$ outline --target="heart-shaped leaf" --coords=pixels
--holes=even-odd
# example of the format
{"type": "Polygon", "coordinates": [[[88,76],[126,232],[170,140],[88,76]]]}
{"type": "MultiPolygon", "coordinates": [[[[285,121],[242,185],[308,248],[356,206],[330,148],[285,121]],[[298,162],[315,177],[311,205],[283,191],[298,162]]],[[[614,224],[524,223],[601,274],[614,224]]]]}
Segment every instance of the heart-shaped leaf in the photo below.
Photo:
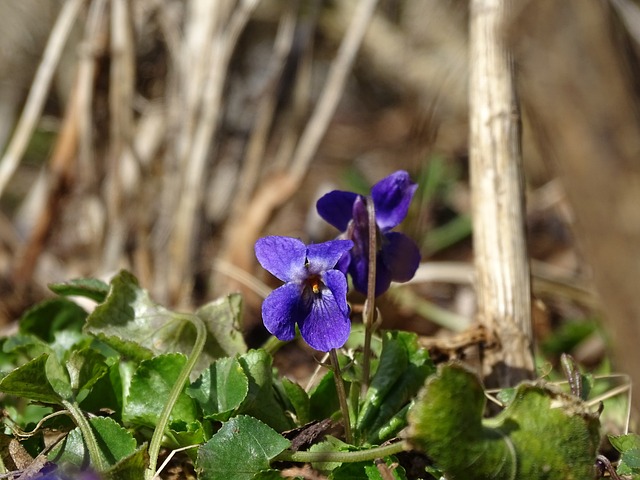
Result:
{"type": "Polygon", "coordinates": [[[412,442],[429,456],[450,480],[474,478],[483,478],[495,480],[526,479],[570,479],[581,480],[593,477],[593,467],[599,442],[599,420],[579,398],[563,392],[552,385],[541,383],[524,383],[518,386],[513,401],[495,418],[483,420],[485,401],[483,388],[477,376],[458,362],[440,365],[436,375],[429,378],[410,414],[412,442]]]}
{"type": "MultiPolygon", "coordinates": [[[[97,336],[122,354],[140,360],[148,359],[155,355],[173,352],[189,355],[195,342],[196,333],[191,322],[182,314],[171,311],[153,301],[146,290],[142,289],[133,275],[126,271],[121,271],[112,279],[109,293],[105,301],[96,308],[87,319],[85,331],[97,336]]],[[[233,295],[213,302],[198,310],[195,314],[204,322],[207,333],[204,349],[192,371],[192,378],[196,378],[207,366],[217,358],[247,351],[240,330],[241,301],[239,296],[233,295]]]]}
{"type": "Polygon", "coordinates": [[[196,466],[199,473],[198,478],[202,480],[215,480],[223,478],[227,480],[250,480],[257,473],[263,470],[267,470],[272,459],[289,447],[290,442],[265,424],[252,417],[242,415],[233,418],[224,424],[218,432],[205,444],[199,449],[196,466]]]}

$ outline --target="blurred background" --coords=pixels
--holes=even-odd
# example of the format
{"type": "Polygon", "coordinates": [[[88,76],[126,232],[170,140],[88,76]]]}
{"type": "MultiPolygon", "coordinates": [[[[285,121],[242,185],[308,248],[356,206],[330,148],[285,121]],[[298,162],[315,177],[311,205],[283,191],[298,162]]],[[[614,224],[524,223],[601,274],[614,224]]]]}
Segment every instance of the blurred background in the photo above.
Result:
{"type": "MultiPolygon", "coordinates": [[[[255,239],[268,234],[295,236],[307,242],[327,240],[338,233],[315,215],[315,200],[333,188],[367,193],[371,185],[395,170],[406,169],[419,186],[408,217],[400,227],[420,245],[424,260],[414,281],[391,290],[380,303],[385,327],[416,331],[445,358],[477,341],[462,335],[474,326],[473,261],[468,172],[468,0],[323,1],[319,0],[3,0],[0,4],[0,186],[0,322],[8,329],[27,307],[48,295],[46,284],[86,276],[108,279],[122,267],[132,271],[157,302],[185,311],[232,291],[245,293],[245,329],[249,345],[258,346],[268,337],[259,316],[260,300],[277,282],[259,268],[252,251],[255,239]],[[352,61],[343,52],[367,4],[373,10],[352,61]]],[[[534,329],[542,367],[553,365],[564,351],[595,373],[619,371],[640,375],[638,286],[640,226],[640,190],[637,53],[640,10],[631,0],[566,2],[514,0],[504,38],[514,54],[523,110],[523,149],[527,198],[527,230],[533,277],[534,329]]],[[[293,371],[299,359],[290,352],[289,368],[293,371]]]]}

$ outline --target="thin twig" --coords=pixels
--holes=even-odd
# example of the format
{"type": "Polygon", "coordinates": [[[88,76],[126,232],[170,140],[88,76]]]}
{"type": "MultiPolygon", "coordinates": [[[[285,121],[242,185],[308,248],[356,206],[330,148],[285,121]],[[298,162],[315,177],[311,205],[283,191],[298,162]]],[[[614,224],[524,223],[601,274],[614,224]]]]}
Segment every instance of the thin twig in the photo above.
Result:
{"type": "Polygon", "coordinates": [[[15,131],[4,155],[0,161],[0,198],[7,184],[18,166],[42,112],[52,79],[67,40],[82,6],[85,0],[70,0],[65,2],[53,28],[45,49],[41,63],[37,71],[23,110],[15,131]]]}

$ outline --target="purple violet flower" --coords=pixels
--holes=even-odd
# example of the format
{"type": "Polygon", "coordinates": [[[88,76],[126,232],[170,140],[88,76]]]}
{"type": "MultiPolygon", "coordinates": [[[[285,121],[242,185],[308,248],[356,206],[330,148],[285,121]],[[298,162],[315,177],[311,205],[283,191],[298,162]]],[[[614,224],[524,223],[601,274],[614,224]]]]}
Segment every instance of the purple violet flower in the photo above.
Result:
{"type": "Polygon", "coordinates": [[[294,238],[278,236],[268,236],[258,240],[255,245],[256,256],[261,266],[285,283],[270,294],[262,304],[263,322],[268,331],[284,342],[295,338],[295,325],[298,324],[303,339],[314,349],[327,352],[332,349],[342,347],[348,338],[350,331],[349,308],[346,301],[347,285],[345,274],[335,268],[338,261],[354,244],[349,240],[335,240],[306,246],[302,241],[294,238]]]}
{"type": "Polygon", "coordinates": [[[370,197],[365,197],[352,192],[340,191],[331,191],[317,201],[317,210],[321,217],[343,233],[340,238],[351,239],[355,246],[341,258],[338,267],[352,276],[355,289],[366,294],[367,290],[369,264],[368,260],[369,242],[367,202],[373,201],[377,227],[377,262],[375,295],[379,296],[389,288],[391,281],[404,282],[412,279],[419,265],[420,255],[418,247],[411,239],[401,233],[390,231],[406,217],[411,200],[418,186],[411,181],[406,171],[397,171],[378,182],[372,187],[370,197]]]}

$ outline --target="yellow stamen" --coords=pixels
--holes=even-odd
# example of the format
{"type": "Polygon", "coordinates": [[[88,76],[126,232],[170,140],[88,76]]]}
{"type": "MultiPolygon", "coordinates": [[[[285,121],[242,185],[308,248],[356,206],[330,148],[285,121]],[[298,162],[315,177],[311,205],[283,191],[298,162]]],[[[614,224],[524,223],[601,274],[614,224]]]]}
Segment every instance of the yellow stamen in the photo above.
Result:
{"type": "Polygon", "coordinates": [[[312,285],[312,289],[315,295],[320,293],[320,285],[319,281],[314,281],[312,285]]]}

